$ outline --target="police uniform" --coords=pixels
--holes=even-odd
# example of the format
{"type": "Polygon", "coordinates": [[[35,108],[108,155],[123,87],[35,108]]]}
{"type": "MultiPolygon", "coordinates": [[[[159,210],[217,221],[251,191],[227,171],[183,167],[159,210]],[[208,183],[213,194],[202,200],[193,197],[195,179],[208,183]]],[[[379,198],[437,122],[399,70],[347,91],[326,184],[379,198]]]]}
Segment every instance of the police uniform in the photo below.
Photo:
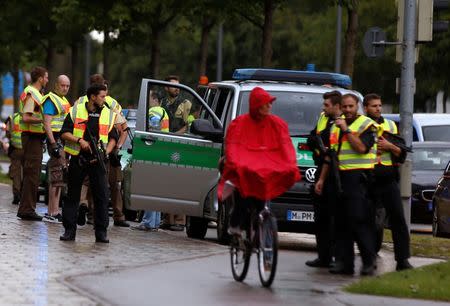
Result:
{"type": "MultiPolygon", "coordinates": [[[[68,192],[64,203],[62,212],[65,231],[64,235],[59,238],[62,240],[74,240],[77,226],[77,215],[82,183],[86,175],[89,175],[90,187],[96,192],[93,192],[94,203],[95,233],[97,241],[106,237],[106,233],[109,222],[108,212],[109,196],[107,178],[98,162],[91,164],[83,164],[83,159],[88,160],[94,157],[88,152],[80,151],[80,145],[77,143],[66,141],[64,148],[65,152],[71,155],[68,173],[68,192]]],[[[61,130],[61,134],[68,132],[89,142],[90,138],[86,130],[88,127],[94,137],[102,141],[106,145],[111,137],[117,141],[118,137],[117,131],[113,128],[116,114],[106,107],[90,112],[87,108],[87,103],[78,103],[77,106],[72,107],[64,122],[63,126],[61,130]],[[81,122],[88,122],[84,124],[81,122]]]]}
{"type": "MultiPolygon", "coordinates": [[[[409,267],[409,263],[405,262],[410,256],[410,239],[409,232],[404,215],[402,202],[400,194],[399,183],[398,163],[404,161],[406,153],[403,149],[398,159],[389,152],[377,152],[377,162],[374,171],[374,178],[373,193],[376,203],[382,204],[385,209],[390,221],[390,225],[394,246],[395,259],[398,264],[398,269],[404,265],[409,267]]],[[[393,134],[398,134],[397,125],[392,121],[381,117],[375,121],[381,126],[381,131],[393,134]]]]}
{"type": "Polygon", "coordinates": [[[41,104],[42,100],[42,96],[38,89],[29,84],[24,90],[20,97],[20,110],[23,114],[28,113],[42,122],[38,123],[25,123],[22,118],[20,123],[22,147],[24,152],[23,161],[23,177],[20,203],[17,216],[20,218],[30,220],[42,220],[41,216],[37,215],[35,211],[40,179],[40,173],[43,154],[43,142],[45,135],[42,120],[43,122],[42,108],[41,104]]]}
{"type": "Polygon", "coordinates": [[[17,112],[9,116],[7,120],[8,129],[10,141],[10,145],[8,149],[8,155],[10,159],[9,176],[12,180],[13,200],[12,204],[19,204],[20,200],[21,193],[22,177],[22,166],[23,154],[20,125],[21,117],[20,113],[17,112]]]}
{"type": "Polygon", "coordinates": [[[354,268],[354,242],[356,242],[360,251],[363,264],[362,274],[373,274],[373,265],[375,256],[374,235],[373,207],[368,195],[368,188],[375,162],[376,154],[375,142],[377,129],[373,120],[360,114],[348,127],[347,131],[342,131],[336,125],[332,126],[330,133],[330,146],[337,152],[342,190],[342,194],[337,201],[335,218],[336,226],[336,247],[335,251],[336,265],[329,271],[333,273],[353,274],[354,268]],[[358,136],[366,148],[366,153],[358,153],[352,148],[347,136],[348,132],[358,136]]]}
{"type": "MultiPolygon", "coordinates": [[[[318,267],[328,267],[332,260],[333,254],[334,240],[332,236],[333,226],[332,210],[333,200],[333,187],[330,183],[331,178],[328,176],[324,182],[323,191],[321,195],[314,194],[314,221],[318,260],[308,261],[305,263],[309,266],[318,267]]],[[[322,156],[324,152],[320,152],[314,139],[315,136],[319,136],[326,148],[329,148],[330,143],[329,139],[331,126],[335,122],[323,113],[322,112],[315,128],[308,139],[308,145],[313,151],[313,155],[317,168],[315,175],[316,181],[319,179],[323,166],[325,156],[322,156]]]]}
{"type": "MultiPolygon", "coordinates": [[[[129,224],[125,222],[125,216],[123,213],[123,201],[120,189],[120,184],[123,179],[121,166],[115,166],[110,163],[106,166],[108,166],[108,182],[110,189],[111,202],[113,210],[113,215],[114,225],[129,226],[129,224]]],[[[116,113],[114,125],[121,125],[126,123],[126,119],[122,116],[122,108],[118,101],[110,96],[106,96],[105,100],[105,104],[107,108],[116,113]]],[[[88,102],[87,96],[83,96],[78,99],[77,104],[82,103],[84,104],[88,102]]],[[[84,192],[85,196],[87,196],[88,192],[84,192]]],[[[82,200],[89,202],[87,198],[82,200]]]]}

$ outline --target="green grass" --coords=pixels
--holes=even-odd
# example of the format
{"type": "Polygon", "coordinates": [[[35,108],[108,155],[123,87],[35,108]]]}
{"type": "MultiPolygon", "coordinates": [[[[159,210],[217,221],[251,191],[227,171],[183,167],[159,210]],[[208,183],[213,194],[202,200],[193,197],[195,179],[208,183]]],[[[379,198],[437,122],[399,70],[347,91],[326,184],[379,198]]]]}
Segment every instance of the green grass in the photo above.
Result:
{"type": "MultiPolygon", "coordinates": [[[[349,292],[363,294],[422,299],[445,301],[450,301],[450,261],[421,267],[410,270],[398,272],[393,272],[372,278],[366,278],[348,286],[344,290],[349,292]]],[[[431,235],[417,234],[411,234],[410,239],[411,255],[414,256],[437,258],[450,260],[450,239],[432,237],[431,235]]],[[[384,248],[393,249],[391,230],[384,230],[384,248]]]]}
{"type": "Polygon", "coordinates": [[[9,184],[11,184],[11,180],[8,176],[8,175],[1,172],[0,173],[0,183],[9,184]]]}
{"type": "MultiPolygon", "coordinates": [[[[429,234],[411,234],[410,236],[411,256],[427,257],[445,259],[450,259],[450,239],[446,238],[440,238],[434,237],[429,234]]],[[[393,250],[392,238],[390,230],[384,230],[384,246],[388,248],[393,250]]]]}
{"type": "Polygon", "coordinates": [[[366,278],[356,283],[350,285],[345,288],[345,291],[355,293],[375,295],[399,297],[445,301],[450,301],[450,262],[446,262],[440,263],[409,270],[398,272],[393,272],[372,278],[366,278]]]}

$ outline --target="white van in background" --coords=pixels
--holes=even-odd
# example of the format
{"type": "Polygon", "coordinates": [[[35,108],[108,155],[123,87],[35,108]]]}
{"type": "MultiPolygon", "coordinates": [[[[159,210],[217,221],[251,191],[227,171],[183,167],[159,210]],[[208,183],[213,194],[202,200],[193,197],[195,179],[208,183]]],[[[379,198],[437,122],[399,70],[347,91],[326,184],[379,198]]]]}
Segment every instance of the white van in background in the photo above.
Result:
{"type": "MultiPolygon", "coordinates": [[[[450,114],[422,113],[414,113],[413,116],[413,141],[441,141],[450,142],[450,114]]],[[[400,114],[383,114],[383,117],[392,120],[396,122],[400,130],[399,122],[400,120],[400,114]]]]}

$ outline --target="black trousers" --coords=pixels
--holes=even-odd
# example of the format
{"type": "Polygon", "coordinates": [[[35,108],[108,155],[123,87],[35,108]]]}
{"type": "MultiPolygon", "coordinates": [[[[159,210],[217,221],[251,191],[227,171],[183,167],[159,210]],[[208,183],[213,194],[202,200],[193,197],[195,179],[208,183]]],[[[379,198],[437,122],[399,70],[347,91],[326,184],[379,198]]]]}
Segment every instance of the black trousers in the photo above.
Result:
{"type": "Polygon", "coordinates": [[[81,189],[84,178],[88,175],[89,177],[91,192],[93,197],[94,205],[95,233],[106,233],[109,222],[108,210],[109,198],[109,192],[107,178],[107,174],[102,172],[101,168],[98,163],[92,164],[88,166],[81,167],[79,163],[79,156],[71,156],[68,172],[68,189],[67,196],[63,202],[62,214],[63,218],[63,225],[66,231],[76,232],[78,209],[80,198],[81,189]]]}
{"type": "Polygon", "coordinates": [[[249,223],[252,212],[259,213],[264,208],[265,202],[254,198],[242,198],[237,190],[233,194],[234,200],[234,204],[231,209],[230,216],[230,226],[235,227],[239,227],[242,229],[247,229],[250,223],[249,223]]]}
{"type": "Polygon", "coordinates": [[[314,224],[318,258],[323,262],[331,262],[334,254],[334,243],[335,245],[334,236],[334,207],[336,204],[334,200],[335,196],[333,193],[333,189],[329,180],[326,180],[323,187],[322,195],[318,195],[314,193],[314,224]]]}
{"type": "Polygon", "coordinates": [[[341,177],[341,181],[343,193],[339,199],[336,208],[336,216],[335,220],[336,226],[336,261],[342,263],[346,268],[354,268],[354,242],[356,242],[361,254],[362,261],[364,265],[372,265],[375,257],[375,234],[374,207],[372,201],[369,199],[367,191],[368,185],[368,178],[365,172],[361,170],[354,170],[350,171],[340,171],[341,177]]]}
{"type": "Polygon", "coordinates": [[[395,261],[398,261],[406,259],[410,257],[410,237],[404,214],[402,202],[398,183],[396,179],[392,178],[387,178],[379,179],[375,176],[374,193],[375,200],[385,208],[387,216],[388,216],[391,229],[394,246],[395,261]]]}

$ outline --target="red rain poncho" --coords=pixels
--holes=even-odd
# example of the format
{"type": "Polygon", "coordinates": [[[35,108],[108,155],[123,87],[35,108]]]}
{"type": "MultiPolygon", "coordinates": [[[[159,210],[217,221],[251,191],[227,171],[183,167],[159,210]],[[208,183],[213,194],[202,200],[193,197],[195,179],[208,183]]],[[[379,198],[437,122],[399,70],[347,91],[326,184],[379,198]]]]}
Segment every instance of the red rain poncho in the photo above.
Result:
{"type": "Polygon", "coordinates": [[[300,175],[296,161],[296,154],[290,137],[287,123],[282,119],[272,114],[262,117],[258,116],[259,109],[262,105],[273,102],[276,98],[272,96],[262,88],[257,87],[252,90],[249,100],[249,113],[240,116],[231,122],[227,130],[225,141],[225,162],[223,172],[219,183],[218,194],[220,200],[222,197],[224,184],[228,179],[235,186],[243,197],[252,197],[262,200],[270,200],[280,195],[290,188],[294,183],[300,179],[300,175]]]}

